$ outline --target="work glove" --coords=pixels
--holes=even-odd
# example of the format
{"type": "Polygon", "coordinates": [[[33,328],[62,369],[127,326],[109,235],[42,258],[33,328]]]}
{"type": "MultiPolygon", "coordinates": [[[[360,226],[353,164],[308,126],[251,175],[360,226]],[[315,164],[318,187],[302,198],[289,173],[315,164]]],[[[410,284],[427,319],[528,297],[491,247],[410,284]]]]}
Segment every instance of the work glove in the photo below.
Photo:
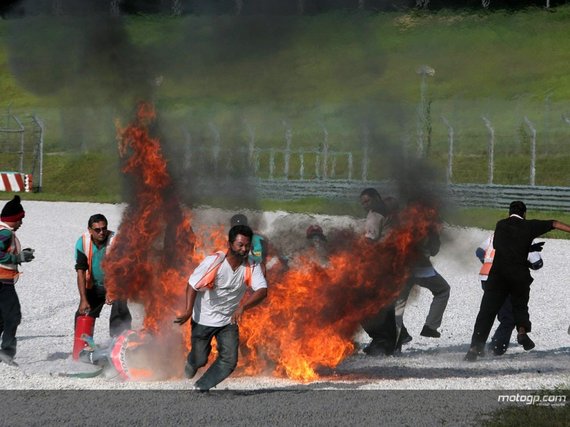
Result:
{"type": "Polygon", "coordinates": [[[19,265],[20,264],[24,262],[29,262],[33,260],[34,258],[34,249],[28,248],[26,248],[21,251],[16,257],[16,261],[19,265]]]}
{"type": "Polygon", "coordinates": [[[531,245],[530,248],[529,252],[538,252],[542,251],[543,247],[543,244],[544,246],[545,242],[538,242],[531,245]]]}

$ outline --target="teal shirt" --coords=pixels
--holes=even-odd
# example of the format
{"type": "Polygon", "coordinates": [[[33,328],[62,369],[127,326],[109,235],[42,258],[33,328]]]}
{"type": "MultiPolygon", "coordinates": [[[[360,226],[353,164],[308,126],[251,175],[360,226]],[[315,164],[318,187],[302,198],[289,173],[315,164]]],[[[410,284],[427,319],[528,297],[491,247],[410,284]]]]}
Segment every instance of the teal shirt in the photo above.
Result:
{"type": "MultiPolygon", "coordinates": [[[[101,266],[105,256],[107,245],[105,245],[99,248],[91,241],[92,253],[92,267],[91,269],[93,286],[104,287],[105,274],[101,266]]],[[[88,270],[88,268],[86,255],[83,250],[82,236],[80,237],[76,243],[75,247],[76,255],[76,269],[88,270]]]]}
{"type": "Polygon", "coordinates": [[[266,255],[263,252],[263,237],[254,233],[251,244],[251,252],[248,259],[255,261],[257,263],[261,263],[266,255]]]}

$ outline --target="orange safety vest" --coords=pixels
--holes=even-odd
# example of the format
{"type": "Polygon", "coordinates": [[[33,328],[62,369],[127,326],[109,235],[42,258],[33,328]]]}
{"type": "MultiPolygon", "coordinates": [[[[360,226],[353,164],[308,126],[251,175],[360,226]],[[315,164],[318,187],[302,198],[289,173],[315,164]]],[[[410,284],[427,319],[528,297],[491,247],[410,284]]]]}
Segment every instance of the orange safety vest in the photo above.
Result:
{"type": "MultiPolygon", "coordinates": [[[[92,258],[93,254],[91,240],[91,236],[89,232],[82,233],[82,245],[84,253],[87,257],[88,269],[86,272],[86,283],[85,285],[86,289],[90,289],[93,287],[92,274],[92,258]]],[[[110,231],[108,238],[108,245],[109,247],[114,236],[114,232],[110,231]]]]}
{"type": "MultiPolygon", "coordinates": [[[[196,289],[206,288],[211,289],[214,287],[214,284],[217,273],[222,264],[225,259],[226,254],[221,251],[216,252],[216,257],[202,278],[196,283],[195,288],[196,289]]],[[[253,271],[253,267],[247,259],[245,268],[244,279],[246,286],[250,287],[252,278],[253,271]]]]}
{"type": "MultiPolygon", "coordinates": [[[[10,263],[8,264],[0,264],[0,280],[5,280],[12,281],[16,283],[20,273],[18,271],[18,265],[10,263]]],[[[0,221],[0,229],[7,229],[12,231],[12,237],[11,242],[5,252],[9,253],[13,255],[17,255],[21,250],[21,246],[19,241],[11,227],[4,223],[0,221]]]]}
{"type": "Polygon", "coordinates": [[[481,267],[479,274],[484,276],[488,276],[493,263],[494,258],[495,254],[495,250],[493,246],[493,239],[491,238],[489,242],[489,244],[485,251],[484,260],[483,264],[481,267]]]}

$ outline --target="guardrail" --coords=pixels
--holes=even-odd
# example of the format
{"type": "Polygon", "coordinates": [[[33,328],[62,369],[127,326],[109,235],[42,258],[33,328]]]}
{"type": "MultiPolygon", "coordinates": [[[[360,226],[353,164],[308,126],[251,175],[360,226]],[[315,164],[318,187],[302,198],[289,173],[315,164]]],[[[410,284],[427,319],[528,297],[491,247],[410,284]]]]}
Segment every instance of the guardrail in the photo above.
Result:
{"type": "MultiPolygon", "coordinates": [[[[467,184],[442,185],[433,189],[451,202],[464,207],[472,206],[494,208],[507,208],[512,200],[522,200],[530,208],[539,210],[564,211],[570,211],[570,187],[522,186],[467,184]]],[[[310,197],[357,202],[360,192],[367,187],[374,187],[383,195],[393,195],[398,196],[399,191],[396,183],[386,181],[374,182],[367,181],[315,180],[255,180],[254,186],[257,190],[259,196],[263,198],[283,200],[292,200],[310,197]]]]}

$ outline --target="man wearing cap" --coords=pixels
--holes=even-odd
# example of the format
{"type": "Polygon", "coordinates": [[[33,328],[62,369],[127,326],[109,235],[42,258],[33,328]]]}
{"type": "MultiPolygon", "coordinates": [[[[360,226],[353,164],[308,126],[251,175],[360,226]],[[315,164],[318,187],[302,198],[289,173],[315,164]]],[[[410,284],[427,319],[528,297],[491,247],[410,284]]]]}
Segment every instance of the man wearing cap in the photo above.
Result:
{"type": "Polygon", "coordinates": [[[21,320],[21,312],[19,299],[14,286],[19,277],[18,266],[24,262],[29,262],[34,259],[34,250],[29,248],[21,249],[21,245],[15,233],[22,224],[25,213],[20,201],[20,197],[16,195],[12,200],[6,203],[0,214],[0,332],[2,339],[0,353],[0,361],[13,365],[17,365],[13,362],[16,352],[17,343],[16,334],[17,328],[21,320]]]}

